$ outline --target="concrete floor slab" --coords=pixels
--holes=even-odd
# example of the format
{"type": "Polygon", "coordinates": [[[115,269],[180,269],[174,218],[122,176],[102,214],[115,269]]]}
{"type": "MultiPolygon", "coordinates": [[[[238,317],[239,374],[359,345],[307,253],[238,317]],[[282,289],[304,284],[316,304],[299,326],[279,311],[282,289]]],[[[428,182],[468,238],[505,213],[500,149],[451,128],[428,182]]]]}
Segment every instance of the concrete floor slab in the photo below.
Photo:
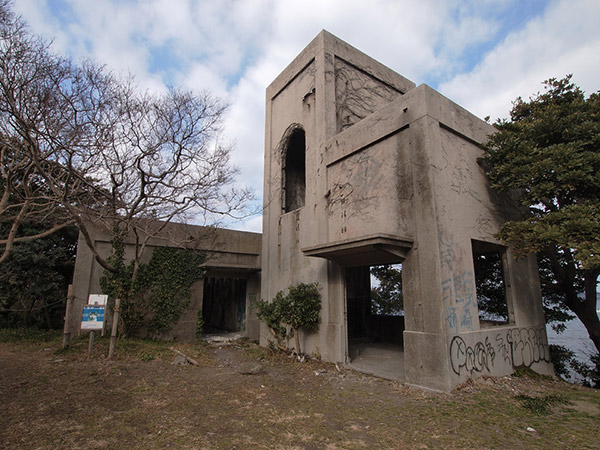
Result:
{"type": "Polygon", "coordinates": [[[362,343],[351,346],[350,351],[350,355],[354,355],[348,367],[359,372],[368,374],[395,381],[404,381],[405,377],[404,358],[403,347],[389,344],[367,343],[362,343]]]}

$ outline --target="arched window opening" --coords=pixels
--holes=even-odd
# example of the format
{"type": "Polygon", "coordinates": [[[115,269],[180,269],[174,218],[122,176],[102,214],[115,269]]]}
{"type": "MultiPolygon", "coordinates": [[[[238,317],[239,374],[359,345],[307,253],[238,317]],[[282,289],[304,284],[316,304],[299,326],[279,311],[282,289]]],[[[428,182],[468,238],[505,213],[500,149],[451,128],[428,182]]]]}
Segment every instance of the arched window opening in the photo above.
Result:
{"type": "Polygon", "coordinates": [[[305,205],[306,178],[305,147],[305,132],[300,128],[296,128],[290,133],[284,153],[285,157],[283,171],[285,197],[284,206],[284,212],[289,212],[302,207],[305,205]]]}

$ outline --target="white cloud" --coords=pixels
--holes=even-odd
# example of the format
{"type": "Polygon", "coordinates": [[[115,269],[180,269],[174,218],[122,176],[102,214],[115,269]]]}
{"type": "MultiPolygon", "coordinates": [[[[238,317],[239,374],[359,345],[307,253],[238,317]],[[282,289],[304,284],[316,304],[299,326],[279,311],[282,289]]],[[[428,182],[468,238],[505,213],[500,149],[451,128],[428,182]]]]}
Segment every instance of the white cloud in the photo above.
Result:
{"type": "Polygon", "coordinates": [[[600,68],[600,33],[598,25],[600,21],[600,3],[593,0],[562,0],[551,5],[542,17],[532,20],[521,30],[516,30],[494,48],[472,72],[457,75],[450,81],[439,86],[440,91],[453,100],[480,116],[507,117],[513,100],[519,96],[526,98],[540,90],[542,81],[552,77],[561,78],[570,72],[574,74],[574,81],[589,93],[599,88],[598,75],[600,68]]]}
{"type": "MultiPolygon", "coordinates": [[[[15,0],[15,7],[28,20],[35,31],[55,40],[55,49],[77,58],[90,57],[119,72],[132,73],[143,88],[158,91],[168,84],[201,90],[208,89],[217,95],[228,99],[231,105],[226,120],[226,137],[238,143],[231,161],[240,168],[239,182],[249,185],[260,197],[262,190],[265,88],[323,28],[417,83],[427,80],[432,86],[478,115],[507,116],[511,101],[519,95],[527,96],[540,89],[541,80],[573,72],[575,82],[588,92],[598,89],[597,75],[600,71],[600,13],[598,0],[548,0],[544,15],[527,22],[518,18],[522,0],[307,0],[295,0],[149,0],[142,2],[111,0],[62,0],[69,8],[56,12],[56,3],[45,0],[15,0]],[[522,23],[522,28],[506,32],[505,27],[522,23]],[[479,54],[481,48],[490,49],[486,55],[479,54]]],[[[243,225],[257,227],[261,221],[255,218],[243,225]]]]}

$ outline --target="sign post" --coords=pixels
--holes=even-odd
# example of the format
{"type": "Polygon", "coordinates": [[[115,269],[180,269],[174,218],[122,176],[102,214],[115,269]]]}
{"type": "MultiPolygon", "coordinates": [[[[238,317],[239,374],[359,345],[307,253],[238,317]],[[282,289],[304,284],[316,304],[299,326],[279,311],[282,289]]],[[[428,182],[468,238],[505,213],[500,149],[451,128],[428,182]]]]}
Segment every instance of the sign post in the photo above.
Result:
{"type": "Polygon", "coordinates": [[[120,300],[118,297],[115,302],[112,327],[109,348],[108,360],[112,357],[116,343],[117,333],[120,305],[120,300]]]}
{"type": "Polygon", "coordinates": [[[81,326],[81,330],[90,330],[90,337],[88,351],[88,357],[92,356],[94,345],[95,331],[103,331],[105,314],[105,308],[107,296],[103,295],[97,295],[93,294],[89,296],[88,305],[83,307],[81,326]]]}
{"type": "Polygon", "coordinates": [[[69,284],[68,287],[66,308],[65,312],[64,323],[63,339],[62,348],[64,349],[68,348],[70,344],[71,334],[71,318],[73,307],[74,297],[73,292],[73,288],[72,284],[69,284]]]}

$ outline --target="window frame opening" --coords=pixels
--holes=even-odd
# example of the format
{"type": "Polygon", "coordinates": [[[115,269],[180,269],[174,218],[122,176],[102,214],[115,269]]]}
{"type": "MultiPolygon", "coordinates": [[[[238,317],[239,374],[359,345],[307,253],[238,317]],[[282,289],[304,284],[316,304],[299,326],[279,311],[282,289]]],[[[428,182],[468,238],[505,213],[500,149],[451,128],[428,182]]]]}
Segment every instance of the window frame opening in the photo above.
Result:
{"type": "Polygon", "coordinates": [[[486,328],[514,324],[514,313],[511,299],[508,272],[507,247],[498,244],[472,239],[471,241],[476,295],[480,328],[486,328]]]}
{"type": "Polygon", "coordinates": [[[298,125],[294,125],[287,130],[284,140],[282,162],[283,213],[287,213],[301,208],[305,206],[306,196],[306,135],[304,129],[298,125]]]}

